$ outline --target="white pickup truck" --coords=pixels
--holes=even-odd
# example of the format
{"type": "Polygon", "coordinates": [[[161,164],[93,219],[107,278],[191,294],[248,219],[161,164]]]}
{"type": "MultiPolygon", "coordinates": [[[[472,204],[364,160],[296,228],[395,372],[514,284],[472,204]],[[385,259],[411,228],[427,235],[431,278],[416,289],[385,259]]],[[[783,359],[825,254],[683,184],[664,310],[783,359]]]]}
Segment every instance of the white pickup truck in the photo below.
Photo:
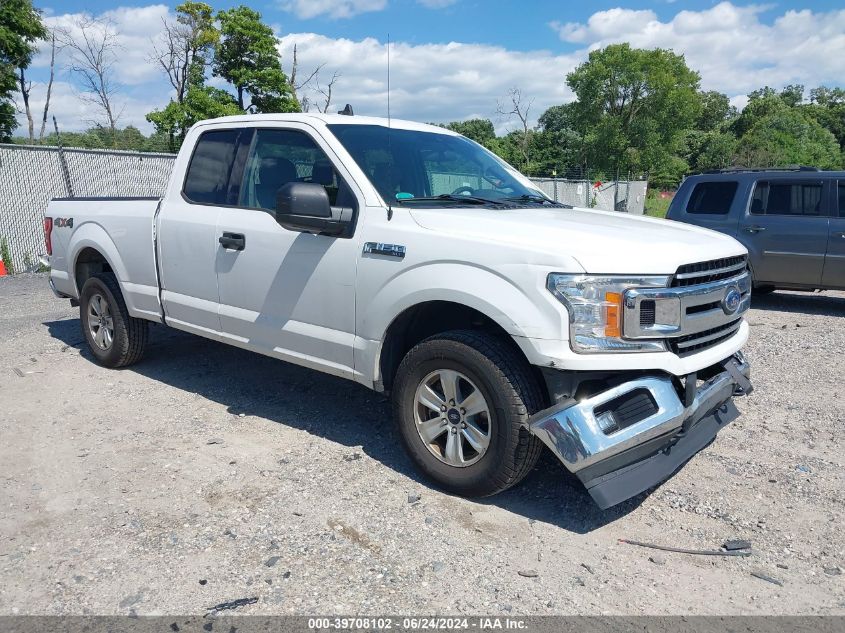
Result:
{"type": "Polygon", "coordinates": [[[346,115],[271,114],[233,117],[197,123],[186,136],[163,199],[83,198],[52,200],[44,218],[53,292],[80,304],[82,330],[96,361],[117,368],[141,359],[150,321],[352,380],[392,395],[399,438],[418,467],[441,488],[467,496],[491,495],[515,484],[533,468],[544,444],[581,480],[600,507],[609,507],[667,479],[738,414],[731,398],[750,392],[749,368],[740,351],[747,338],[750,286],[745,249],[731,237],[684,224],[569,207],[549,200],[529,180],[480,145],[447,130],[417,123],[346,115]]]}

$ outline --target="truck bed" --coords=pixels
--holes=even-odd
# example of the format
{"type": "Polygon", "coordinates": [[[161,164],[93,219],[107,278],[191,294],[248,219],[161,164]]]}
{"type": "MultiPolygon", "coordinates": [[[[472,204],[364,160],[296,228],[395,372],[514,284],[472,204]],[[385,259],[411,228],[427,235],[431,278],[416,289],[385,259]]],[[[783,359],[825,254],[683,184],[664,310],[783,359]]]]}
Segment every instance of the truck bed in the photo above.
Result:
{"type": "Polygon", "coordinates": [[[78,298],[79,292],[73,271],[77,269],[77,262],[85,262],[87,257],[86,248],[92,248],[102,253],[121,285],[129,312],[134,317],[160,320],[160,309],[153,236],[154,219],[159,199],[146,197],[99,197],[95,198],[58,198],[51,201],[45,215],[53,219],[52,240],[51,279],[56,291],[69,297],[78,298]]]}

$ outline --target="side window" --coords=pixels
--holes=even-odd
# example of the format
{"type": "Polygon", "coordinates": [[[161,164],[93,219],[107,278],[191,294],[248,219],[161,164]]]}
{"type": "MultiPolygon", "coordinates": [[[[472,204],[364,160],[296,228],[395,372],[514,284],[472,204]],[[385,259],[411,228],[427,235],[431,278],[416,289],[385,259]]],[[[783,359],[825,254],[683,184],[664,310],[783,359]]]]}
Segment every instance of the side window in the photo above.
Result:
{"type": "Polygon", "coordinates": [[[686,213],[693,214],[718,215],[726,215],[730,209],[739,184],[735,181],[699,182],[694,188],[691,194],[686,207],[686,213]]]}
{"type": "Polygon", "coordinates": [[[258,129],[244,169],[243,181],[240,191],[239,206],[271,210],[276,209],[276,194],[281,187],[290,182],[308,182],[322,184],[328,193],[330,203],[334,206],[337,202],[340,179],[327,156],[306,133],[294,130],[258,129]]]}
{"type": "Polygon", "coordinates": [[[819,216],[825,214],[822,207],[823,195],[823,185],[819,182],[799,182],[784,180],[765,182],[758,182],[755,187],[750,210],[752,214],[787,216],[819,216]]]}
{"type": "Polygon", "coordinates": [[[238,144],[238,138],[242,131],[238,129],[216,130],[203,133],[198,140],[189,163],[183,187],[183,193],[189,201],[201,204],[233,204],[229,194],[229,183],[238,144]]]}

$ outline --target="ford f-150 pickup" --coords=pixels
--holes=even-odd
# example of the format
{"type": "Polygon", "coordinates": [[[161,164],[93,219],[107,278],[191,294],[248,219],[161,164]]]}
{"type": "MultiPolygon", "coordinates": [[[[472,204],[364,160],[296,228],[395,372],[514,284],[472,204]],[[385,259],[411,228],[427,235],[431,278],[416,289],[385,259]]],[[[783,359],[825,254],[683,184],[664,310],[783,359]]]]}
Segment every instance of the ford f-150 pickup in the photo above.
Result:
{"type": "Polygon", "coordinates": [[[142,358],[150,321],[355,381],[391,395],[399,437],[416,465],[441,488],[467,496],[491,495],[516,484],[534,467],[544,445],[581,481],[602,509],[621,502],[667,479],[738,415],[732,397],[751,392],[749,365],[740,351],[749,334],[743,315],[749,307],[751,285],[744,248],[731,237],[680,223],[570,207],[550,200],[519,172],[479,145],[446,129],[409,122],[345,115],[271,114],[240,116],[200,122],[187,133],[163,198],[84,198],[52,200],[44,220],[53,292],[80,305],[82,331],[95,361],[109,367],[124,367],[142,358]]]}

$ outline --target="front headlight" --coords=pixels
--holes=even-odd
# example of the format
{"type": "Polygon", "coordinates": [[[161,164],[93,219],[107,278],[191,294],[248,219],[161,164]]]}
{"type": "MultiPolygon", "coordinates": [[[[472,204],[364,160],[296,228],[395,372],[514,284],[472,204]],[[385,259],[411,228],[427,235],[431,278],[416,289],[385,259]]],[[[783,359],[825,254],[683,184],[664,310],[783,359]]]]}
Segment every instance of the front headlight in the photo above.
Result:
{"type": "Polygon", "coordinates": [[[622,340],[622,304],[626,290],[637,287],[667,287],[669,276],[645,276],[577,275],[553,273],[548,276],[547,287],[568,309],[570,324],[570,344],[573,351],[580,353],[654,352],[667,350],[663,341],[648,340],[638,341],[622,340]]]}

